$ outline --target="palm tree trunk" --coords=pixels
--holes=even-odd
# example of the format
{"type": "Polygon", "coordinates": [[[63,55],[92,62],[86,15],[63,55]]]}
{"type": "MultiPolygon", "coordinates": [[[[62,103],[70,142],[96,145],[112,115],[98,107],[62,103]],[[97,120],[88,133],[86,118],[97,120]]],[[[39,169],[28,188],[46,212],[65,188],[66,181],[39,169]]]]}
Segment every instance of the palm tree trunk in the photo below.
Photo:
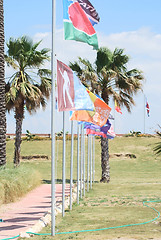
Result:
{"type": "Polygon", "coordinates": [[[20,165],[20,159],[21,145],[22,139],[21,141],[22,128],[22,124],[24,116],[24,108],[22,103],[22,106],[15,110],[16,127],[15,140],[15,144],[14,161],[14,166],[16,167],[20,165]]]}
{"type": "Polygon", "coordinates": [[[106,138],[101,137],[101,161],[102,173],[102,177],[100,181],[101,182],[108,183],[110,180],[110,173],[109,169],[110,171],[109,160],[109,154],[108,139],[106,138]]]}
{"type": "Polygon", "coordinates": [[[0,166],[1,166],[5,165],[6,161],[6,113],[5,94],[5,81],[4,77],[5,73],[4,56],[4,24],[3,5],[3,0],[0,0],[0,166]]]}
{"type": "MultiPolygon", "coordinates": [[[[108,183],[110,180],[110,172],[109,155],[109,148],[108,139],[106,138],[101,137],[101,162],[102,172],[102,176],[100,180],[100,182],[108,183]]],[[[108,104],[109,102],[109,97],[106,91],[107,89],[106,90],[106,86],[107,85],[103,86],[102,90],[102,94],[101,96],[106,103],[108,104]]]]}

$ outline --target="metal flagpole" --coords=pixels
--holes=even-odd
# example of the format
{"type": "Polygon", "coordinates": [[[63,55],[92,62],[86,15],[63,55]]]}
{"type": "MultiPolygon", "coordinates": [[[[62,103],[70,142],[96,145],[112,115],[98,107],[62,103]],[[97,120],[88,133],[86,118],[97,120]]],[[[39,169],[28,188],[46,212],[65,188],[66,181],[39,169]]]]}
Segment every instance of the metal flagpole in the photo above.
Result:
{"type": "Polygon", "coordinates": [[[62,169],[62,215],[64,218],[65,212],[65,159],[66,161],[65,156],[66,156],[65,152],[66,148],[65,150],[66,139],[65,128],[65,111],[63,111],[63,162],[62,166],[63,164],[62,169]]]}
{"type": "Polygon", "coordinates": [[[85,141],[84,128],[83,131],[83,194],[85,197],[85,141]]]}
{"type": "Polygon", "coordinates": [[[51,135],[52,139],[51,148],[51,235],[54,236],[55,234],[55,80],[56,70],[55,65],[56,67],[55,48],[55,36],[56,18],[56,0],[52,0],[52,51],[51,62],[52,80],[52,84],[51,103],[51,135]]]}
{"type": "Polygon", "coordinates": [[[93,184],[95,180],[95,136],[93,136],[93,184]]]}
{"type": "Polygon", "coordinates": [[[146,105],[145,100],[145,93],[144,96],[144,135],[145,133],[145,103],[146,105]]]}
{"type": "Polygon", "coordinates": [[[90,137],[90,189],[92,189],[92,134],[90,137]]]}
{"type": "Polygon", "coordinates": [[[116,114],[115,111],[116,113],[115,106],[115,101],[114,103],[114,132],[116,132],[116,114]]]}
{"type": "Polygon", "coordinates": [[[77,204],[79,204],[79,123],[77,126],[77,204]]]}
{"type": "Polygon", "coordinates": [[[72,192],[73,178],[73,149],[74,141],[73,126],[73,121],[71,121],[71,156],[70,171],[70,210],[72,210],[72,192]]]}
{"type": "Polygon", "coordinates": [[[88,135],[88,145],[87,158],[87,192],[89,192],[89,166],[90,152],[90,135],[88,135]]]}
{"type": "Polygon", "coordinates": [[[80,155],[81,153],[80,164],[80,197],[82,200],[82,172],[83,158],[83,126],[81,123],[81,150],[80,155]]]}

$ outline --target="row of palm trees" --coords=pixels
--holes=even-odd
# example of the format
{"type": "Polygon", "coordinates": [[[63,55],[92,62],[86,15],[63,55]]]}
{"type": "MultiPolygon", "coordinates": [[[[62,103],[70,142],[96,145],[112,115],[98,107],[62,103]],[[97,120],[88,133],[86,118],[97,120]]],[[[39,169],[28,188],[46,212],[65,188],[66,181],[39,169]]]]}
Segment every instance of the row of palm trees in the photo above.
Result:
{"type": "MultiPolygon", "coordinates": [[[[45,107],[46,103],[51,91],[51,70],[42,68],[45,62],[50,60],[48,54],[50,49],[37,50],[41,42],[35,43],[29,38],[25,36],[22,37],[17,39],[10,38],[7,44],[8,50],[5,56],[5,60],[8,66],[13,68],[14,72],[5,85],[6,109],[9,111],[14,110],[16,122],[16,136],[15,141],[14,164],[17,167],[20,163],[20,153],[21,141],[22,127],[25,111],[26,110],[31,114],[37,110],[40,106],[45,107]]],[[[142,89],[142,85],[143,75],[139,70],[135,69],[127,70],[127,64],[129,61],[129,57],[125,54],[123,49],[116,48],[113,52],[106,48],[100,48],[97,52],[96,62],[92,64],[87,60],[79,57],[78,61],[69,64],[71,68],[75,71],[82,82],[87,87],[91,87],[92,91],[100,95],[108,105],[111,96],[119,105],[126,107],[129,112],[131,111],[131,106],[134,105],[133,95],[142,89]]],[[[101,182],[109,182],[110,178],[109,169],[109,156],[108,139],[104,138],[101,138],[101,149],[102,147],[101,159],[102,173],[101,182]]],[[[4,160],[1,164],[4,164],[4,160]]]]}
{"type": "MultiPolygon", "coordinates": [[[[51,70],[43,68],[45,62],[50,61],[49,52],[50,50],[45,48],[41,50],[37,50],[41,42],[39,42],[34,44],[32,40],[26,36],[16,39],[11,38],[7,44],[8,50],[5,56],[4,53],[4,37],[3,14],[3,0],[0,0],[0,27],[0,94],[0,166],[3,166],[6,162],[6,156],[5,152],[6,144],[5,140],[6,122],[5,109],[9,110],[14,110],[14,116],[16,120],[16,133],[14,159],[14,165],[17,166],[20,164],[20,151],[21,143],[22,125],[26,110],[31,114],[37,110],[40,106],[45,107],[51,91],[51,70]],[[4,59],[9,67],[12,67],[14,71],[12,75],[5,84],[4,78],[4,59]]],[[[113,52],[106,47],[98,49],[95,64],[90,63],[87,59],[78,58],[74,63],[70,63],[70,67],[75,71],[82,82],[87,87],[91,87],[93,92],[94,92],[101,96],[108,105],[110,97],[121,106],[125,106],[130,113],[133,104],[135,103],[133,97],[142,87],[142,83],[144,78],[141,71],[134,69],[128,70],[127,65],[130,57],[125,54],[123,49],[116,48],[113,52]]],[[[101,138],[101,146],[102,150],[101,155],[101,159],[102,173],[101,182],[109,182],[110,178],[109,169],[109,156],[108,139],[104,138],[101,138]]]]}

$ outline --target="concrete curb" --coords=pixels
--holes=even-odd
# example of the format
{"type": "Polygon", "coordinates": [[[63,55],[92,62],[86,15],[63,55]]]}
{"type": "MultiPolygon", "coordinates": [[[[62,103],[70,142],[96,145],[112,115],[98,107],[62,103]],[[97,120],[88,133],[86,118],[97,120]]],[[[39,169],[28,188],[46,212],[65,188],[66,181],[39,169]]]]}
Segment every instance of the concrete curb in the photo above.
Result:
{"type": "MultiPolygon", "coordinates": [[[[21,238],[30,238],[30,237],[35,235],[31,233],[38,233],[45,227],[49,224],[51,223],[51,211],[47,211],[49,212],[46,212],[42,218],[40,218],[34,226],[30,228],[26,231],[24,232],[20,232],[20,234],[19,234],[21,238]],[[29,231],[30,233],[30,234],[28,233],[29,231]]],[[[77,197],[77,188],[75,185],[72,191],[72,202],[75,202],[77,197]]],[[[58,203],[60,204],[56,204],[55,213],[55,215],[57,215],[62,212],[62,204],[58,203]]],[[[70,203],[70,196],[68,196],[67,198],[66,196],[65,203],[65,209],[67,209],[69,207],[70,203]]]]}

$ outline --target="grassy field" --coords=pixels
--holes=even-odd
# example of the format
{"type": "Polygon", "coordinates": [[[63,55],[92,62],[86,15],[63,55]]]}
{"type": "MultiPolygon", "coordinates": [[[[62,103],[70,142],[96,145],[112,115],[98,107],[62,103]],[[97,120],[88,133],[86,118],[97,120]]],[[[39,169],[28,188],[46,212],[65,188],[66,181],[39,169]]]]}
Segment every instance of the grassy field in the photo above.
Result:
{"type": "MultiPolygon", "coordinates": [[[[118,137],[110,141],[110,170],[111,180],[109,184],[99,183],[101,175],[100,158],[100,142],[96,139],[95,152],[95,157],[96,161],[95,166],[96,170],[95,175],[95,183],[92,190],[81,200],[79,206],[75,203],[72,211],[67,210],[64,219],[59,214],[56,218],[56,232],[62,232],[97,229],[145,222],[155,218],[158,215],[152,210],[142,205],[143,200],[156,200],[161,199],[161,158],[154,155],[153,150],[154,144],[160,140],[153,137],[118,137]],[[118,157],[113,155],[117,153],[127,154],[125,153],[135,154],[136,158],[118,157]]],[[[161,220],[160,217],[157,221],[143,225],[130,227],[91,232],[56,235],[54,239],[64,240],[73,239],[84,240],[94,239],[99,240],[120,238],[124,237],[128,239],[161,239],[161,220]]],[[[50,156],[51,141],[32,141],[22,143],[22,155],[42,154],[50,156]]],[[[41,176],[42,182],[49,183],[51,179],[50,166],[50,159],[48,160],[33,160],[23,161],[21,165],[36,169],[40,172],[41,176]]],[[[62,141],[56,141],[56,177],[59,182],[62,177],[62,141]]],[[[66,177],[69,181],[70,149],[70,142],[67,140],[66,157],[66,177]]],[[[12,157],[13,141],[7,142],[8,156],[11,162],[12,157]]],[[[149,206],[153,207],[161,212],[161,203],[149,203],[149,206]]],[[[76,141],[74,148],[75,155],[74,159],[74,179],[76,179],[76,141]]],[[[33,236],[33,240],[43,239],[50,240],[51,236],[33,236]]],[[[50,225],[47,228],[43,229],[42,233],[51,233],[50,225]]]]}

